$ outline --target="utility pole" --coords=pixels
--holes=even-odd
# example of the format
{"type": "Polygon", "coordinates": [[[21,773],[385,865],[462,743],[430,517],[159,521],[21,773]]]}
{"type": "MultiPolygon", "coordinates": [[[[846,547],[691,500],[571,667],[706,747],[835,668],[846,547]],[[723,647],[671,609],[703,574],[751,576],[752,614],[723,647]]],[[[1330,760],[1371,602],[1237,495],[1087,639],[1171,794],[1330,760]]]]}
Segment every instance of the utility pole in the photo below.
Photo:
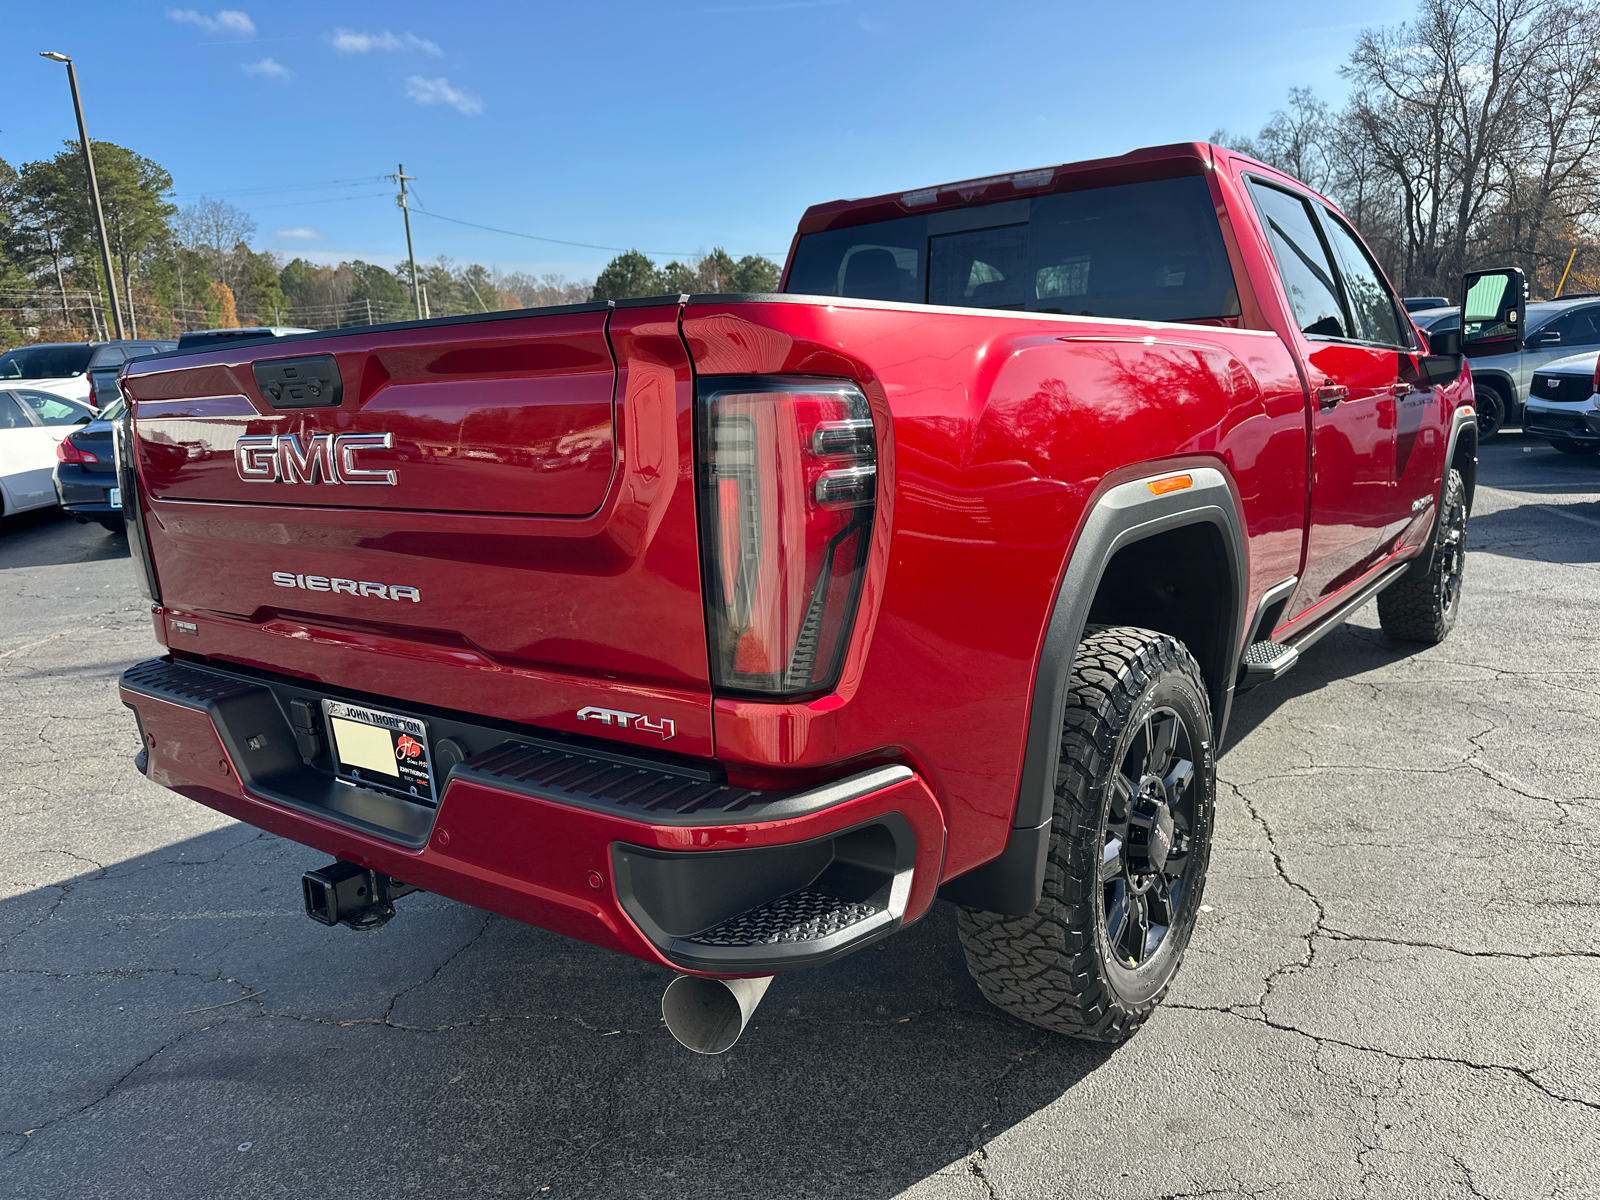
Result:
{"type": "Polygon", "coordinates": [[[115,279],[92,155],[91,145],[87,131],[72,58],[59,52],[41,52],[42,57],[66,64],[69,81],[81,142],[91,200],[110,300],[109,309],[114,322],[116,338],[120,340],[125,338],[122,315],[115,284],[115,279]]]}
{"type": "Polygon", "coordinates": [[[398,173],[394,176],[389,176],[399,183],[400,191],[397,199],[403,213],[405,226],[410,274],[412,284],[416,316],[419,320],[423,319],[423,302],[420,284],[418,277],[413,247],[408,205],[406,183],[416,178],[405,174],[403,164],[397,164],[398,173]]]}

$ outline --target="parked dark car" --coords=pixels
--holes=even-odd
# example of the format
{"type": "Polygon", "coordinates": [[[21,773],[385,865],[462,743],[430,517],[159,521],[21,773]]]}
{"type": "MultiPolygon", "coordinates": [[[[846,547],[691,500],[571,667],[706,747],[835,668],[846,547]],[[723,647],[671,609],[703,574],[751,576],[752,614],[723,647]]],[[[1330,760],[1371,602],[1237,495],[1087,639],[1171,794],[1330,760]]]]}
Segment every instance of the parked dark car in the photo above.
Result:
{"type": "Polygon", "coordinates": [[[125,362],[175,349],[177,342],[143,339],[130,340],[94,343],[38,343],[13,349],[0,356],[0,386],[24,382],[32,388],[56,394],[98,408],[117,397],[115,374],[125,362]]]}
{"type": "Polygon", "coordinates": [[[113,447],[115,422],[123,416],[124,403],[120,397],[106,406],[90,423],[73,432],[57,444],[55,453],[58,460],[54,472],[54,486],[60,507],[82,524],[95,521],[111,532],[119,534],[126,532],[120,494],[117,484],[113,447]]]}
{"type": "Polygon", "coordinates": [[[1418,296],[1404,298],[1401,302],[1408,312],[1415,312],[1448,306],[1450,302],[1448,298],[1437,296],[1418,296]]]}

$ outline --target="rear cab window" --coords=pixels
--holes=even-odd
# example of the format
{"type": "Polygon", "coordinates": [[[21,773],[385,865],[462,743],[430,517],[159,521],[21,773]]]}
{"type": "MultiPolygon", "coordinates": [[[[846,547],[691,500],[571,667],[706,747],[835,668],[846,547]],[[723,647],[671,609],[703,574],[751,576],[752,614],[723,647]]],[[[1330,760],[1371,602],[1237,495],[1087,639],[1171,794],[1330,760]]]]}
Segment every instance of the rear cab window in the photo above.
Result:
{"type": "Polygon", "coordinates": [[[1141,320],[1176,321],[1226,320],[1240,315],[1239,299],[1207,182],[1200,175],[1077,190],[846,227],[801,236],[786,287],[788,293],[1141,320]]]}

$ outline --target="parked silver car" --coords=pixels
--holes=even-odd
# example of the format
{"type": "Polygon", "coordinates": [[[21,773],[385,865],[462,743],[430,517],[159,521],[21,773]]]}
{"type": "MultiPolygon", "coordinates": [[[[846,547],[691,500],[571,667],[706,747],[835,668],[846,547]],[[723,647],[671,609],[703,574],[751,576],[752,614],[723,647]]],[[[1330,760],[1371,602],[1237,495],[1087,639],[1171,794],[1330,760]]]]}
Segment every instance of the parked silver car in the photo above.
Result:
{"type": "Polygon", "coordinates": [[[1545,364],[1535,371],[1525,409],[1523,428],[1526,433],[1544,438],[1559,452],[1576,455],[1592,455],[1600,451],[1600,392],[1596,385],[1597,366],[1600,362],[1600,350],[1564,358],[1545,364]]]}
{"type": "MultiPolygon", "coordinates": [[[[1600,295],[1588,294],[1525,304],[1525,314],[1500,326],[1504,330],[1520,325],[1520,336],[1484,337],[1483,322],[1468,322],[1469,327],[1478,326],[1479,337],[1464,336],[1463,345],[1469,359],[1479,417],[1480,439],[1488,439],[1504,425],[1516,425],[1524,422],[1524,408],[1535,373],[1545,366],[1592,348],[1600,351],[1600,295]]],[[[1413,314],[1420,326],[1425,318],[1434,317],[1432,326],[1423,326],[1430,334],[1451,327],[1437,309],[1413,314]]]]}

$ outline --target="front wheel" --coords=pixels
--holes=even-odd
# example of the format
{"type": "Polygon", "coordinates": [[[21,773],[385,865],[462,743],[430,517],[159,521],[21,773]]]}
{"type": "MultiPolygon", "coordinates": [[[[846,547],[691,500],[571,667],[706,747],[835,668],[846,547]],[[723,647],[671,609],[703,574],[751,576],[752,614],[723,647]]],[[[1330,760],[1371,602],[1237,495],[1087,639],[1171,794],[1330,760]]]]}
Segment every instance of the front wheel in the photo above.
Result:
{"type": "Polygon", "coordinates": [[[1017,918],[963,908],[958,926],[969,971],[988,999],[1016,1017],[1046,1029],[1097,1041],[1122,1042],[1135,1032],[1164,996],[1178,971],[1196,920],[1211,849],[1215,786],[1214,748],[1210,708],[1199,667],[1182,643],[1168,635],[1136,627],[1090,627],[1075,656],[1061,735],[1061,750],[1043,896],[1032,914],[1017,918]]]}
{"type": "Polygon", "coordinates": [[[1505,397],[1495,385],[1485,382],[1474,384],[1474,403],[1477,415],[1480,444],[1494,437],[1506,422],[1509,408],[1505,397]]]}
{"type": "Polygon", "coordinates": [[[1449,634],[1457,618],[1466,559],[1466,529],[1468,516],[1464,483],[1458,470],[1451,468],[1446,478],[1440,515],[1435,529],[1433,553],[1425,569],[1413,568],[1377,596],[1380,625],[1387,635],[1396,639],[1437,644],[1449,634]]]}

